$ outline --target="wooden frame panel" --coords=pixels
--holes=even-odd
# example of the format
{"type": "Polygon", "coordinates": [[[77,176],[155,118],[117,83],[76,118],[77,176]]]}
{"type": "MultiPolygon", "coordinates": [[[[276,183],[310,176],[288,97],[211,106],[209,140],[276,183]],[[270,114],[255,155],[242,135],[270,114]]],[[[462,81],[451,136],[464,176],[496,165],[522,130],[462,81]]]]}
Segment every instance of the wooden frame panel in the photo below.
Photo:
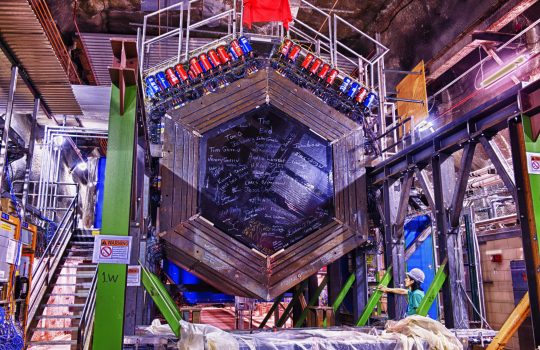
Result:
{"type": "Polygon", "coordinates": [[[356,149],[364,143],[361,126],[326,104],[311,93],[294,84],[271,68],[267,68],[232,84],[216,93],[208,95],[179,109],[168,111],[165,134],[164,155],[162,162],[162,193],[167,195],[160,210],[164,224],[161,236],[165,243],[165,251],[169,259],[226,293],[266,299],[271,299],[284,292],[335,260],[352,250],[365,241],[367,233],[361,231],[361,215],[368,215],[360,212],[367,190],[360,185],[359,177],[365,176],[365,168],[361,166],[362,154],[356,149]],[[207,220],[197,214],[198,203],[199,137],[205,133],[236,117],[265,103],[269,103],[331,142],[334,165],[334,182],[335,220],[279,253],[267,257],[253,250],[216,228],[207,220]],[[174,206],[173,212],[166,205],[174,206]],[[173,180],[167,177],[172,174],[173,180]]]}

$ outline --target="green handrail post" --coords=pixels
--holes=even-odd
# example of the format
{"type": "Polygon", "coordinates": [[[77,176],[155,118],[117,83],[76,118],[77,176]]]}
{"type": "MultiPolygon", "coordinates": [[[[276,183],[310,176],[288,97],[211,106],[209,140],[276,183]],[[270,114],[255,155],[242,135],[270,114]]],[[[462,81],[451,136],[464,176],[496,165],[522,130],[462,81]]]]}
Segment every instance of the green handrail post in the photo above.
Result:
{"type": "Polygon", "coordinates": [[[327,284],[328,280],[328,276],[326,275],[321,282],[321,283],[317,288],[315,292],[311,297],[309,302],[307,306],[305,307],[294,326],[294,327],[298,328],[301,327],[304,321],[308,314],[309,310],[309,308],[314,306],[318,299],[321,293],[327,284]]]}
{"type": "MultiPolygon", "coordinates": [[[[379,302],[383,294],[384,293],[377,288],[374,292],[369,299],[367,304],[360,317],[355,326],[365,326],[375,307],[379,302]]],[[[380,282],[383,286],[388,286],[392,278],[392,266],[389,266],[386,272],[380,282]]]]}
{"type": "Polygon", "coordinates": [[[260,329],[264,328],[264,327],[271,316],[279,305],[284,296],[284,294],[282,294],[277,297],[276,298],[272,306],[263,320],[259,326],[260,329]]]}
{"type": "Polygon", "coordinates": [[[143,266],[142,265],[141,274],[141,281],[144,287],[166,320],[171,329],[176,336],[180,338],[180,327],[181,315],[174,301],[168,293],[164,286],[157,276],[143,266]]]}
{"type": "Polygon", "coordinates": [[[282,327],[285,323],[293,307],[294,303],[298,301],[300,295],[303,291],[307,283],[307,278],[301,285],[297,285],[297,287],[294,293],[291,301],[287,306],[284,311],[282,315],[279,319],[276,325],[278,327],[282,327]]]}
{"type": "Polygon", "coordinates": [[[435,276],[424,297],[421,301],[419,306],[418,306],[416,314],[423,316],[427,316],[428,312],[440,291],[445,280],[447,276],[445,269],[447,261],[446,257],[443,262],[440,266],[435,276]]]}
{"type": "MultiPolygon", "coordinates": [[[[334,312],[335,315],[343,302],[347,294],[355,281],[356,277],[356,270],[353,270],[353,271],[343,286],[342,290],[339,293],[333,305],[332,305],[334,312]]],[[[323,327],[326,327],[327,323],[327,319],[324,319],[323,323],[323,327]]]]}

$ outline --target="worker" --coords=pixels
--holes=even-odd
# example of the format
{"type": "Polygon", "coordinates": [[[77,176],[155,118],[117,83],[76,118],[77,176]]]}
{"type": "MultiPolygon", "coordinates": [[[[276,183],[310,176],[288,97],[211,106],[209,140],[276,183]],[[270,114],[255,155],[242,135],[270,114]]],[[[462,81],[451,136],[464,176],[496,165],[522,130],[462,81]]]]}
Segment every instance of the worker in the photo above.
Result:
{"type": "Polygon", "coordinates": [[[407,295],[408,301],[408,306],[406,316],[414,315],[416,313],[421,301],[425,294],[421,286],[425,279],[425,274],[421,269],[417,268],[413,268],[406,274],[405,281],[405,285],[407,289],[401,288],[389,288],[381,284],[378,287],[379,290],[385,293],[391,293],[403,295],[407,295]]]}

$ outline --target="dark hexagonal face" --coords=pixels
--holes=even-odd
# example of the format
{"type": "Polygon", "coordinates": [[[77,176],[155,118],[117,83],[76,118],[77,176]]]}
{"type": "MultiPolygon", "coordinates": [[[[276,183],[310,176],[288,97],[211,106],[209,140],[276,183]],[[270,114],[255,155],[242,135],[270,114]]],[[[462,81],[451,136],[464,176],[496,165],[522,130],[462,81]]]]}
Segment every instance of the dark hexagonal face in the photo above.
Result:
{"type": "Polygon", "coordinates": [[[313,133],[310,129],[271,106],[263,106],[221,125],[203,136],[200,152],[199,203],[202,216],[211,221],[219,229],[245,244],[265,254],[270,255],[293,244],[327,224],[334,217],[333,194],[332,154],[329,142],[313,133]]]}

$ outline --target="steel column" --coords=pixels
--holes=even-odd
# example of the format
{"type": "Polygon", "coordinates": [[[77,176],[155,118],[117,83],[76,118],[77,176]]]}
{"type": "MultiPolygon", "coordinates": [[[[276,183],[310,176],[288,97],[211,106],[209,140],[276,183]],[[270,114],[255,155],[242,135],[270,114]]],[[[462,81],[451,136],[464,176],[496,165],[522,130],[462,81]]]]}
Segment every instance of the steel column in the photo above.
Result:
{"type": "MultiPolygon", "coordinates": [[[[341,267],[341,263],[342,257],[327,266],[328,284],[328,305],[333,305],[335,304],[343,285],[342,271],[341,267]]],[[[335,311],[335,324],[339,325],[339,311],[335,311]]]]}
{"type": "Polygon", "coordinates": [[[518,212],[521,228],[523,247],[523,252],[526,264],[527,277],[529,292],[532,326],[535,345],[536,347],[540,346],[540,253],[539,246],[540,242],[539,238],[540,230],[540,204],[538,199],[540,183],[539,175],[528,174],[527,151],[536,152],[540,152],[540,139],[533,140],[531,137],[531,127],[530,118],[524,115],[521,118],[514,118],[509,121],[509,132],[518,201],[518,212]]]}
{"type": "Polygon", "coordinates": [[[427,200],[429,206],[433,213],[435,212],[435,205],[433,193],[432,185],[426,174],[424,170],[421,170],[417,168],[416,167],[415,172],[416,178],[427,200]]]}
{"type": "Polygon", "coordinates": [[[364,250],[358,248],[354,251],[355,265],[355,283],[353,287],[353,319],[355,320],[359,319],[360,315],[365,308],[367,304],[368,298],[368,280],[367,272],[366,255],[364,250]]]}
{"type": "Polygon", "coordinates": [[[0,187],[3,183],[3,179],[5,170],[5,166],[7,162],[7,149],[9,138],[9,132],[11,125],[16,87],[17,83],[18,73],[18,66],[13,66],[11,70],[11,76],[10,85],[8,93],[8,98],[4,126],[0,148],[0,187]]]}
{"type": "Polygon", "coordinates": [[[34,103],[34,107],[32,116],[32,120],[26,157],[26,162],[24,180],[22,198],[22,203],[19,214],[22,221],[25,221],[26,207],[28,200],[28,196],[30,176],[32,162],[34,150],[35,142],[35,132],[37,121],[37,115],[39,111],[40,107],[40,98],[35,98],[34,103]]]}
{"type": "MultiPolygon", "coordinates": [[[[141,238],[144,229],[143,204],[145,159],[144,150],[140,145],[137,145],[137,150],[135,155],[134,178],[134,182],[132,198],[132,215],[130,229],[130,236],[132,236],[132,250],[130,260],[130,265],[137,265],[140,258],[141,252],[140,248],[141,238]]],[[[126,287],[126,301],[124,323],[124,335],[135,335],[137,314],[140,314],[144,304],[140,304],[142,298],[137,297],[142,293],[142,288],[134,286],[126,287]]]]}
{"type": "Polygon", "coordinates": [[[457,181],[456,186],[453,191],[452,200],[450,210],[450,225],[453,233],[457,233],[456,230],[459,230],[459,221],[463,207],[463,202],[471,169],[474,153],[476,146],[476,142],[469,142],[464,148],[461,163],[460,170],[457,181]]]}
{"type": "MultiPolygon", "coordinates": [[[[395,189],[395,185],[386,180],[383,185],[384,224],[385,256],[385,263],[387,267],[392,266],[392,279],[390,282],[390,287],[403,288],[405,275],[404,246],[404,242],[403,237],[396,237],[394,234],[394,223],[396,222],[399,203],[398,198],[400,198],[399,191],[395,189]]],[[[390,319],[399,319],[405,314],[406,306],[406,301],[404,297],[392,293],[388,295],[388,314],[390,319]]]]}
{"type": "Polygon", "coordinates": [[[513,197],[515,202],[517,203],[517,199],[516,188],[514,179],[514,175],[501,153],[496,144],[492,144],[485,136],[480,137],[480,141],[485,151],[488,155],[496,170],[498,175],[499,175],[510,193],[513,197]]]}
{"type": "MultiPolygon", "coordinates": [[[[108,158],[104,194],[102,234],[127,236],[129,233],[133,170],[133,161],[135,146],[136,103],[137,89],[136,85],[129,85],[125,87],[124,114],[120,115],[120,88],[112,83],[109,125],[108,158]]],[[[99,278],[97,287],[93,342],[93,348],[103,350],[116,350],[122,348],[123,338],[123,330],[126,281],[126,265],[116,264],[99,264],[98,271],[99,278]]]]}
{"type": "Polygon", "coordinates": [[[439,153],[433,158],[432,163],[434,194],[434,198],[436,209],[436,223],[439,242],[439,263],[442,264],[446,257],[448,260],[449,278],[446,279],[443,288],[443,302],[445,313],[445,325],[449,328],[468,328],[468,316],[462,288],[463,265],[462,263],[461,242],[459,238],[459,229],[454,233],[450,221],[452,192],[456,181],[455,175],[454,158],[443,153],[439,153]]]}

